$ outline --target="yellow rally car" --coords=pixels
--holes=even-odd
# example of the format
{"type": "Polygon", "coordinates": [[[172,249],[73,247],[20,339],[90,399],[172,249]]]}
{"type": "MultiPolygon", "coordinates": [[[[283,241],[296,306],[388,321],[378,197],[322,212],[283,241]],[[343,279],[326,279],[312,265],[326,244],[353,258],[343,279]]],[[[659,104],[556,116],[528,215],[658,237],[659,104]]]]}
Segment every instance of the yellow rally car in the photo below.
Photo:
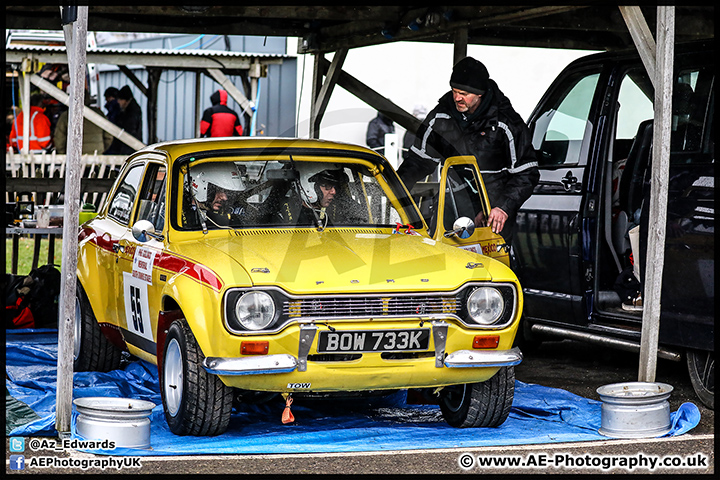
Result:
{"type": "Polygon", "coordinates": [[[486,228],[475,228],[470,218],[447,218],[466,210],[489,213],[488,201],[473,158],[450,158],[443,170],[432,235],[397,174],[383,157],[364,147],[315,140],[228,138],[168,142],[147,147],[129,157],[97,217],[81,226],[79,245],[75,340],[75,369],[107,371],[118,367],[122,350],[158,365],[165,416],[174,434],[215,435],[226,431],[234,402],[266,391],[311,396],[416,389],[436,399],[448,424],[459,427],[498,426],[505,421],[514,397],[514,367],[523,357],[512,345],[522,309],[522,289],[509,267],[502,239],[486,228]]]}

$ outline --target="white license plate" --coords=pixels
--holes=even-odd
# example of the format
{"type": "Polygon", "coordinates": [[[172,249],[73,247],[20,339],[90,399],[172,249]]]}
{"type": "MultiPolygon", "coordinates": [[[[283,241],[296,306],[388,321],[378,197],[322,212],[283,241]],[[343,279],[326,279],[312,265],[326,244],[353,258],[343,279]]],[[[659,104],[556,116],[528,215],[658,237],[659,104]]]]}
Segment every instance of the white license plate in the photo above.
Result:
{"type": "Polygon", "coordinates": [[[415,351],[427,351],[429,346],[430,329],[408,329],[406,330],[383,330],[361,331],[324,331],[320,332],[317,350],[321,353],[352,352],[392,352],[415,351]]]}

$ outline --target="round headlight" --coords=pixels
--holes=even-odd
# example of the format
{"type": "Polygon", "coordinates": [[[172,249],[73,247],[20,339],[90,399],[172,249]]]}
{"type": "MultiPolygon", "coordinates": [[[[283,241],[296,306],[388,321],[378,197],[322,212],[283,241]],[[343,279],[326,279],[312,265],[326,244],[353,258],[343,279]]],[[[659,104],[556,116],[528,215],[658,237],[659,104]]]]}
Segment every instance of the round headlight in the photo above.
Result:
{"type": "Polygon", "coordinates": [[[235,307],[235,314],[237,319],[244,328],[255,331],[264,329],[273,321],[275,314],[275,305],[271,296],[265,292],[257,291],[254,291],[243,294],[237,301],[235,307]]]}
{"type": "Polygon", "coordinates": [[[504,308],[504,300],[502,295],[496,288],[488,287],[481,287],[474,290],[468,298],[467,303],[468,312],[471,319],[479,324],[486,325],[490,325],[497,321],[502,315],[504,308]]]}

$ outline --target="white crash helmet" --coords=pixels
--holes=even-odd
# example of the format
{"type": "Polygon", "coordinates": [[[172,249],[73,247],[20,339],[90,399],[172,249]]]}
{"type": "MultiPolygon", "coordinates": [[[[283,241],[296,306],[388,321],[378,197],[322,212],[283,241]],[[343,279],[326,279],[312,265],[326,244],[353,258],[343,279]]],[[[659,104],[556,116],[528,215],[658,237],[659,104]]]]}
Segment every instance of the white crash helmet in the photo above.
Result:
{"type": "Polygon", "coordinates": [[[190,172],[193,193],[196,199],[200,202],[206,202],[208,199],[208,190],[212,189],[213,185],[227,191],[244,191],[244,185],[242,176],[235,163],[231,162],[217,162],[201,164],[195,167],[191,167],[190,172]]]}
{"type": "Polygon", "coordinates": [[[319,187],[321,183],[330,183],[335,184],[337,188],[347,183],[348,179],[342,168],[332,168],[331,165],[323,165],[308,171],[304,171],[301,175],[301,184],[309,202],[314,203],[318,201],[320,191],[319,187]]]}

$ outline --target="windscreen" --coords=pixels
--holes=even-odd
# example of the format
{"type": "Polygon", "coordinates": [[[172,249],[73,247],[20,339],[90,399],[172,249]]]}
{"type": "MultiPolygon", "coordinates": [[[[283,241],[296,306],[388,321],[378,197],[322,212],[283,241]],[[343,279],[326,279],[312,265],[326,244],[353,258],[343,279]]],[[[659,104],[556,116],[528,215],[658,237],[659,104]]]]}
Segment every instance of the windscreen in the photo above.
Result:
{"type": "Polygon", "coordinates": [[[297,159],[259,160],[238,160],[231,158],[215,158],[188,162],[180,171],[178,202],[181,207],[178,217],[178,227],[183,230],[266,227],[304,227],[325,228],[332,227],[395,226],[399,223],[421,227],[422,223],[416,211],[397,181],[388,181],[377,166],[367,162],[351,163],[344,161],[312,161],[297,159]]]}

